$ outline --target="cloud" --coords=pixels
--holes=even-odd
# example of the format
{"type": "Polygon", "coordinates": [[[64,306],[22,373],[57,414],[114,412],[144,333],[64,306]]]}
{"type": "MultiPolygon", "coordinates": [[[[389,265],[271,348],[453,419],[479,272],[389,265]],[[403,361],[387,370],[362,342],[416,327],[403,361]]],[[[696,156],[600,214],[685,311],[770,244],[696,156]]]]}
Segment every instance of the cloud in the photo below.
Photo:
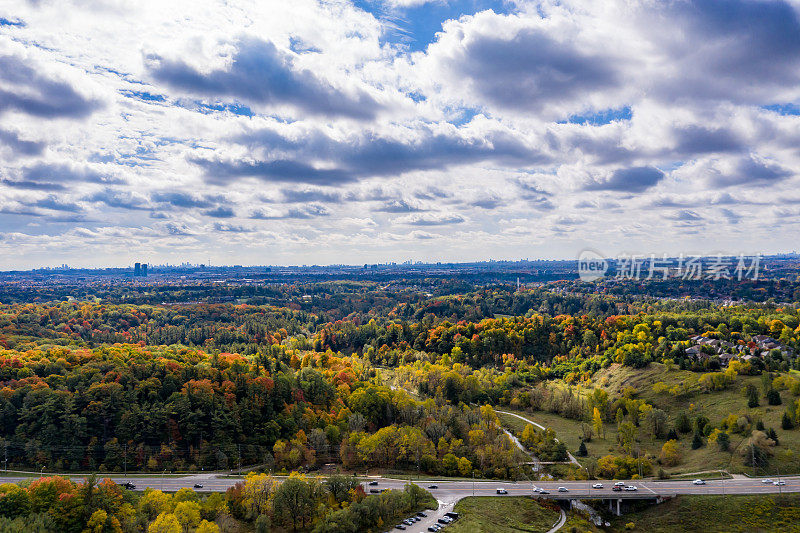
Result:
{"type": "Polygon", "coordinates": [[[85,200],[92,202],[98,202],[103,203],[110,207],[129,210],[145,210],[149,208],[147,202],[142,198],[134,195],[128,192],[116,191],[110,189],[106,189],[86,197],[85,200]]]}
{"type": "Polygon", "coordinates": [[[13,131],[0,129],[0,144],[6,145],[11,149],[14,156],[20,155],[25,156],[33,156],[40,155],[43,151],[46,145],[46,144],[42,142],[25,140],[21,138],[17,132],[13,131]]]}
{"type": "Polygon", "coordinates": [[[154,80],[190,93],[215,98],[231,97],[248,103],[271,104],[289,104],[311,114],[330,116],[343,116],[363,120],[372,119],[381,107],[365,90],[356,90],[349,93],[335,87],[309,70],[296,67],[292,54],[279,50],[273,43],[250,37],[242,37],[235,44],[236,50],[227,70],[218,69],[203,72],[181,60],[164,58],[156,54],[146,56],[147,69],[154,80]]]}
{"type": "Polygon", "coordinates": [[[329,215],[329,211],[325,206],[318,204],[310,204],[305,206],[292,208],[284,211],[271,211],[257,210],[251,213],[250,218],[262,220],[308,219],[312,219],[318,217],[329,215]]]}
{"type": "Polygon", "coordinates": [[[150,195],[153,202],[164,203],[181,208],[207,208],[213,206],[214,202],[208,199],[196,197],[187,193],[179,192],[155,192],[150,195]]]}
{"type": "Polygon", "coordinates": [[[31,182],[40,184],[44,188],[60,189],[60,184],[73,183],[118,184],[124,183],[124,181],[108,172],[103,172],[92,167],[75,164],[57,163],[39,163],[21,169],[22,182],[31,182]]]}
{"type": "Polygon", "coordinates": [[[50,76],[36,69],[37,62],[4,53],[0,58],[0,114],[9,110],[14,110],[33,116],[47,119],[60,118],[81,118],[87,116],[102,106],[100,102],[83,96],[68,83],[50,76]]]}
{"type": "Polygon", "coordinates": [[[434,226],[458,224],[465,222],[465,218],[458,214],[430,213],[432,214],[412,215],[398,219],[398,222],[405,224],[417,226],[434,226]]]}
{"type": "Polygon", "coordinates": [[[66,201],[63,201],[54,196],[48,196],[48,197],[35,201],[32,205],[42,208],[56,211],[79,212],[83,210],[78,204],[66,201]]]}
{"type": "Polygon", "coordinates": [[[215,223],[214,228],[216,231],[230,233],[251,233],[255,231],[254,229],[245,227],[244,226],[224,224],[220,223],[215,223]]]}
{"type": "Polygon", "coordinates": [[[387,202],[375,210],[379,212],[396,213],[407,213],[424,211],[425,210],[416,205],[409,204],[405,199],[398,199],[387,202]]]}
{"type": "Polygon", "coordinates": [[[232,218],[236,215],[231,207],[221,206],[216,207],[216,208],[204,211],[203,214],[210,217],[217,218],[232,218]]]}
{"type": "Polygon", "coordinates": [[[624,169],[618,169],[612,172],[609,178],[603,181],[593,181],[584,185],[583,189],[589,191],[617,191],[633,193],[640,193],[658,184],[665,176],[663,172],[657,168],[645,166],[646,167],[635,167],[624,169]]]}

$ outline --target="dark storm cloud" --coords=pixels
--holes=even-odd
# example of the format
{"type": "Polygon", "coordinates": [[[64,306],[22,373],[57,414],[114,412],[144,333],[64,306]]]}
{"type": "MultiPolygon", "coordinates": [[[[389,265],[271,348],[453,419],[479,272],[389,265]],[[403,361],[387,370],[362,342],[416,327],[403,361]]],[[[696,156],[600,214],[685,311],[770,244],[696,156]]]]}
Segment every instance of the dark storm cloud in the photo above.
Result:
{"type": "Polygon", "coordinates": [[[617,84],[616,68],[607,57],[583,55],[568,44],[557,42],[551,37],[535,29],[523,29],[511,39],[502,39],[488,35],[475,35],[463,49],[454,66],[458,74],[471,81],[478,93],[498,107],[514,109],[541,110],[551,103],[569,100],[588,91],[602,90],[617,84]]]}
{"type": "Polygon", "coordinates": [[[584,186],[584,190],[595,191],[616,191],[634,193],[640,193],[658,184],[665,176],[662,171],[653,167],[645,166],[623,169],[617,169],[612,173],[610,178],[604,181],[594,181],[584,186]]]}
{"type": "Polygon", "coordinates": [[[301,70],[295,67],[292,55],[278,50],[273,43],[251,38],[243,38],[237,42],[237,49],[229,70],[214,70],[204,74],[183,61],[165,59],[156,55],[147,56],[147,66],[153,78],[172,87],[196,94],[215,98],[228,97],[251,103],[272,104],[289,104],[312,114],[331,116],[344,116],[364,120],[373,118],[381,106],[363,90],[350,95],[338,89],[308,70],[301,70]]]}
{"type": "MultiPolygon", "coordinates": [[[[278,142],[289,155],[265,161],[225,161],[193,158],[191,162],[201,167],[210,182],[223,182],[230,178],[255,177],[268,181],[312,184],[317,185],[338,185],[369,177],[394,177],[409,171],[432,170],[443,170],[456,165],[464,165],[490,161],[513,165],[544,164],[550,160],[538,151],[528,147],[518,138],[505,132],[489,132],[477,140],[423,130],[415,141],[405,141],[369,134],[352,141],[340,141],[318,134],[296,141],[283,140],[278,142]],[[325,157],[327,164],[323,167],[312,166],[304,161],[325,157]]],[[[272,131],[263,132],[259,131],[233,139],[251,149],[275,149],[272,141],[262,145],[262,139],[273,139],[275,135],[272,131]]]]}
{"type": "Polygon", "coordinates": [[[46,146],[46,144],[42,142],[37,142],[24,140],[19,137],[19,134],[13,131],[0,130],[0,144],[8,146],[12,151],[14,155],[32,156],[41,154],[46,146]]]}
{"type": "Polygon", "coordinates": [[[712,171],[708,177],[708,181],[711,186],[718,187],[757,185],[765,185],[781,181],[793,175],[793,172],[773,162],[757,160],[752,157],[748,157],[740,160],[732,172],[712,171]]]}
{"type": "Polygon", "coordinates": [[[0,90],[0,113],[9,110],[16,110],[34,116],[47,119],[63,117],[70,118],[81,118],[90,114],[101,106],[100,102],[89,99],[80,94],[68,83],[50,78],[36,70],[29,62],[10,55],[0,56],[0,80],[3,86],[0,90]]]}

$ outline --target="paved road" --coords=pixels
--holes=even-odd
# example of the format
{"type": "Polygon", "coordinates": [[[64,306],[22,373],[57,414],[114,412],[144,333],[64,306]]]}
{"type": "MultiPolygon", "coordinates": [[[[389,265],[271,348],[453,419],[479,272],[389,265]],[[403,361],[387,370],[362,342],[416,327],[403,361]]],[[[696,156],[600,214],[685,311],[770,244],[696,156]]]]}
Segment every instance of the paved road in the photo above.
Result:
{"type": "MultiPolygon", "coordinates": [[[[638,486],[638,490],[634,492],[612,492],[613,481],[547,481],[537,482],[538,486],[548,491],[549,495],[539,497],[584,499],[591,498],[634,498],[663,496],[668,497],[683,494],[774,494],[780,492],[800,492],[800,476],[781,478],[785,483],[784,487],[764,483],[758,478],[752,479],[710,480],[704,485],[695,485],[690,481],[656,481],[626,480],[626,484],[638,486]],[[592,489],[591,484],[600,482],[605,486],[601,489],[592,489]],[[569,489],[566,493],[557,492],[560,486],[569,489]]],[[[523,496],[532,494],[533,485],[529,482],[463,481],[441,481],[415,482],[432,493],[439,503],[439,509],[420,522],[408,527],[407,531],[415,533],[423,532],[446,512],[453,510],[453,505],[466,496],[496,496],[496,489],[505,489],[509,496],[523,496]]],[[[203,484],[202,488],[194,489],[200,492],[223,491],[237,483],[241,478],[218,477],[215,473],[181,477],[127,478],[136,485],[137,490],[150,488],[173,491],[186,487],[192,488],[196,484],[203,484]]],[[[368,493],[370,489],[402,489],[407,480],[379,478],[377,486],[364,485],[368,493]]],[[[36,478],[8,476],[0,478],[0,483],[27,481],[36,478]]],[[[126,478],[111,476],[112,480],[118,483],[126,482],[126,478]]],[[[77,481],[81,477],[72,477],[77,481]]]]}
{"type": "MultiPolygon", "coordinates": [[[[496,413],[500,413],[512,416],[522,420],[533,425],[543,431],[547,428],[529,418],[515,413],[504,411],[499,410],[495,410],[496,413]]],[[[581,466],[577,459],[567,450],[567,454],[570,462],[580,467],[581,466]]],[[[559,440],[555,439],[557,441],[559,440]]]]}

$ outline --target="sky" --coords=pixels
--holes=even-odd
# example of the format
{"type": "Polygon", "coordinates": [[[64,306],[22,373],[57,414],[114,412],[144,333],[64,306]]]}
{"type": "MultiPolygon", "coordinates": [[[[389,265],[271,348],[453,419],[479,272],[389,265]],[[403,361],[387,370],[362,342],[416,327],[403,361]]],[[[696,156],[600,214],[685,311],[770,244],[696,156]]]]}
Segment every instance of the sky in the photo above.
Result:
{"type": "Polygon", "coordinates": [[[747,254],[797,250],[800,212],[800,0],[353,0],[169,0],[6,0],[0,4],[0,270],[68,264],[75,267],[124,266],[140,262],[266,265],[574,258],[587,247],[609,258],[621,254],[747,254]]]}

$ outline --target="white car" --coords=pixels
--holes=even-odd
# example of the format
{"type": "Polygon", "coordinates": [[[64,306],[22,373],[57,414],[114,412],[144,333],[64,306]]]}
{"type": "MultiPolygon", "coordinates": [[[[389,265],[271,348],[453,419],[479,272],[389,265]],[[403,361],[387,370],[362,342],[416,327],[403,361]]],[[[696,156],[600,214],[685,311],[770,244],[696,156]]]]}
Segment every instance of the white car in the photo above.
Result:
{"type": "Polygon", "coordinates": [[[614,484],[615,486],[624,487],[625,485],[625,483],[621,481],[619,481],[614,484]]]}
{"type": "Polygon", "coordinates": [[[558,487],[558,492],[568,492],[568,489],[565,487],[558,487]]]}
{"type": "Polygon", "coordinates": [[[624,489],[626,491],[637,491],[638,489],[638,487],[634,486],[625,486],[624,489]]]}
{"type": "Polygon", "coordinates": [[[761,479],[761,483],[766,484],[772,484],[773,482],[774,481],[770,479],[771,478],[761,479]]]}
{"type": "Polygon", "coordinates": [[[543,489],[539,487],[535,487],[533,490],[533,492],[537,493],[541,493],[543,490],[543,489]]]}
{"type": "Polygon", "coordinates": [[[787,483],[784,482],[786,481],[780,480],[773,482],[773,485],[778,486],[783,486],[787,483]]]}
{"type": "Polygon", "coordinates": [[[694,486],[695,485],[704,485],[706,484],[704,480],[700,479],[697,479],[693,481],[694,486]]]}
{"type": "Polygon", "coordinates": [[[593,490],[594,489],[603,489],[604,487],[602,483],[596,483],[592,485],[593,490]]]}

